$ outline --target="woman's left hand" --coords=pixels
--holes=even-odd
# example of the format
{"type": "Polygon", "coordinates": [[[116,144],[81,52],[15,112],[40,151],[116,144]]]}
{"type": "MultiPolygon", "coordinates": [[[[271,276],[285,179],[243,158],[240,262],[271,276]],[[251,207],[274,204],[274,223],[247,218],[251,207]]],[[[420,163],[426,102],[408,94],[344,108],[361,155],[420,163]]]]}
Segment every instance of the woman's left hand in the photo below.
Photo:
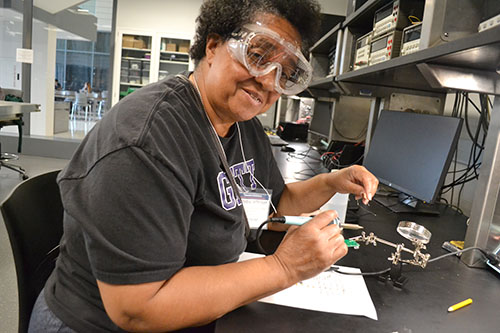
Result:
{"type": "Polygon", "coordinates": [[[349,167],[330,173],[328,179],[332,182],[329,182],[336,192],[341,193],[349,193],[354,194],[356,200],[361,199],[365,205],[372,199],[377,189],[379,183],[378,179],[363,166],[358,165],[354,165],[349,167]]]}

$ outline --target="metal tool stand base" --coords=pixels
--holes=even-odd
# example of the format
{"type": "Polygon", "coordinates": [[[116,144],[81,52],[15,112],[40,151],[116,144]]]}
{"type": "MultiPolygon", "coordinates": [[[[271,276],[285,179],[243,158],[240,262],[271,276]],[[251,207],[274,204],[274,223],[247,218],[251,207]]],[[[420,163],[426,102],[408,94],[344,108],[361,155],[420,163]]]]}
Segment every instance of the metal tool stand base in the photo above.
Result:
{"type": "Polygon", "coordinates": [[[400,289],[402,289],[405,284],[407,283],[408,279],[407,277],[402,275],[402,264],[401,262],[399,263],[391,266],[391,268],[389,274],[385,275],[381,275],[378,277],[379,281],[386,283],[387,282],[392,282],[394,287],[400,289]]]}
{"type": "Polygon", "coordinates": [[[24,181],[30,177],[26,174],[26,172],[22,167],[8,163],[6,162],[8,161],[18,159],[18,156],[14,154],[6,153],[2,153],[1,150],[1,142],[0,145],[0,170],[3,166],[4,167],[19,173],[24,181]]]}

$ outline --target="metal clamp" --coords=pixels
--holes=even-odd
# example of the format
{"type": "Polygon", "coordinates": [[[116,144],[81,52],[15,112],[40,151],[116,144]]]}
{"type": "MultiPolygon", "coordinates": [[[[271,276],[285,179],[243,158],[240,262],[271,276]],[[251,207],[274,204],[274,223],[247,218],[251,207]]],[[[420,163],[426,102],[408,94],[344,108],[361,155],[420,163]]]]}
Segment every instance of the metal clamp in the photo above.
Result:
{"type": "Polygon", "coordinates": [[[425,268],[430,258],[430,254],[425,254],[421,251],[426,249],[426,244],[430,241],[431,234],[427,229],[413,222],[407,221],[401,221],[398,226],[397,231],[404,237],[411,241],[415,249],[413,250],[406,248],[403,243],[397,244],[385,240],[378,237],[373,233],[367,235],[364,231],[358,236],[349,239],[361,243],[365,243],[365,245],[374,244],[372,245],[377,246],[377,242],[393,247],[397,250],[388,258],[394,266],[401,262],[425,268]],[[403,259],[401,255],[403,251],[413,255],[413,259],[403,259]]]}

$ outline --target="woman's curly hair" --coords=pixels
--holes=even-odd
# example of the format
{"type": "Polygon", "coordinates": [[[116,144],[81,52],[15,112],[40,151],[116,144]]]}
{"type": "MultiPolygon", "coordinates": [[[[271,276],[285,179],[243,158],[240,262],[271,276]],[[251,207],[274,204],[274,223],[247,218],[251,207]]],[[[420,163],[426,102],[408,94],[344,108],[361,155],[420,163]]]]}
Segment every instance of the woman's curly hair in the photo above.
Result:
{"type": "Polygon", "coordinates": [[[201,59],[205,57],[206,42],[209,34],[217,34],[225,41],[231,37],[231,33],[248,23],[253,23],[257,15],[267,13],[281,17],[289,21],[298,31],[302,39],[302,50],[307,57],[307,51],[316,38],[319,31],[320,23],[320,6],[316,0],[207,0],[202,3],[199,15],[196,20],[197,24],[194,42],[190,50],[190,55],[197,65],[201,59]]]}

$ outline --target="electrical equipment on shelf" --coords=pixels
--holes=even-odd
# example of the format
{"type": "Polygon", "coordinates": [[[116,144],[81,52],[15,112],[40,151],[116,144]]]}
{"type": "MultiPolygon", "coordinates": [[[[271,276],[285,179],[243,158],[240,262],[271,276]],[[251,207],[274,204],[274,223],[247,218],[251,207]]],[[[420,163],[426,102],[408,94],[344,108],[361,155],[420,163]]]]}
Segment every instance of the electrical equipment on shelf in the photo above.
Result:
{"type": "Polygon", "coordinates": [[[497,15],[486,20],[485,20],[479,24],[478,31],[479,32],[493,28],[500,25],[500,14],[497,15]]]}
{"type": "Polygon", "coordinates": [[[373,37],[375,38],[393,30],[401,30],[405,27],[411,24],[410,19],[411,16],[422,19],[425,1],[421,0],[395,0],[376,11],[374,16],[373,37]]]}
{"type": "Polygon", "coordinates": [[[372,37],[372,32],[371,32],[357,39],[355,47],[355,58],[353,68],[355,70],[368,66],[369,62],[370,54],[370,48],[372,37]]]}
{"type": "Polygon", "coordinates": [[[402,31],[396,30],[387,34],[376,39],[372,39],[370,50],[370,56],[369,65],[372,65],[389,60],[398,56],[399,54],[401,43],[402,31]]]}
{"type": "Polygon", "coordinates": [[[422,22],[417,24],[406,27],[403,31],[402,41],[401,52],[400,51],[401,56],[407,55],[415,52],[419,50],[421,34],[422,26],[422,22]]]}

